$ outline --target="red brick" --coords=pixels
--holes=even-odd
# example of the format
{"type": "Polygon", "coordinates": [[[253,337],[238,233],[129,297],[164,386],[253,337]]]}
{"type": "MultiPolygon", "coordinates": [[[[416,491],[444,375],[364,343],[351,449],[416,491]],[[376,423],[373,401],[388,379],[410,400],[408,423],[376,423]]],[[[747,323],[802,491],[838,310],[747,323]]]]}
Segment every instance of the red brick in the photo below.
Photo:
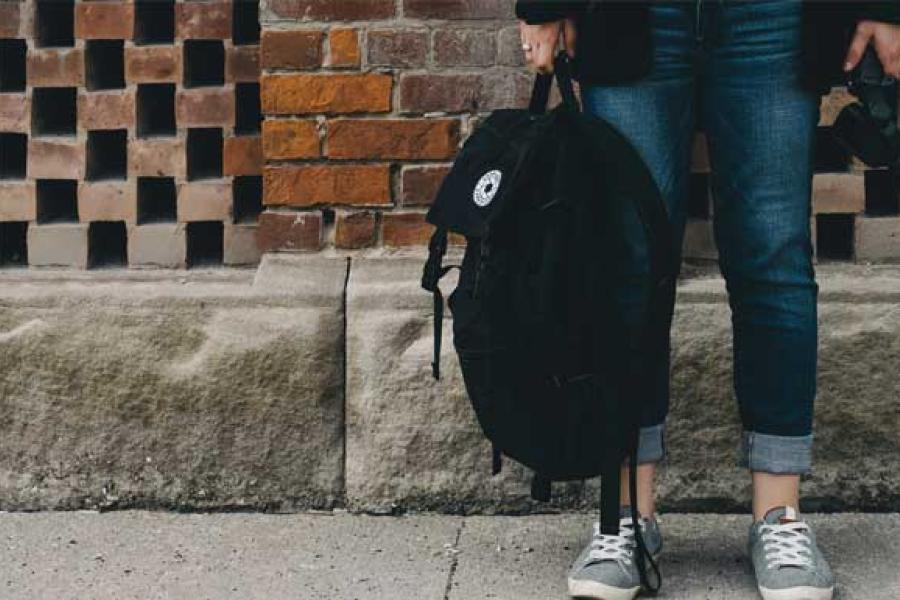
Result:
{"type": "Polygon", "coordinates": [[[342,159],[378,159],[435,160],[451,158],[456,153],[460,138],[460,122],[455,119],[411,119],[373,120],[342,119],[329,121],[326,142],[326,154],[329,158],[342,159]]]}
{"type": "Polygon", "coordinates": [[[135,127],[135,96],[132,90],[125,91],[81,93],[78,100],[78,125],[83,130],[131,129],[135,127]]]}
{"type": "Polygon", "coordinates": [[[179,90],[176,95],[176,119],[180,127],[228,127],[233,125],[235,117],[235,98],[233,90],[225,88],[212,88],[208,89],[199,89],[179,90]]]}
{"type": "Polygon", "coordinates": [[[283,250],[319,250],[322,246],[322,216],[319,211],[301,212],[276,212],[266,211],[259,216],[258,242],[261,253],[283,250]]]}
{"type": "Polygon", "coordinates": [[[401,203],[405,206],[415,206],[430,205],[436,196],[441,185],[449,172],[449,166],[408,166],[403,168],[401,176],[401,203]]]}
{"type": "Polygon", "coordinates": [[[532,93],[534,81],[533,75],[519,70],[490,70],[485,72],[478,87],[477,106],[480,111],[491,111],[506,108],[524,108],[528,106],[532,93]]]}
{"type": "Polygon", "coordinates": [[[390,66],[404,68],[411,68],[422,67],[426,64],[428,53],[428,31],[389,30],[369,31],[367,36],[368,42],[367,57],[370,65],[379,66],[390,66]]]}
{"type": "Polygon", "coordinates": [[[386,19],[395,16],[395,0],[268,0],[269,9],[275,16],[291,19],[299,19],[307,21],[346,21],[386,19]]]}
{"type": "Polygon", "coordinates": [[[132,3],[104,1],[79,2],[75,8],[75,34],[77,38],[86,39],[105,39],[128,40],[132,39],[133,35],[134,12],[132,3]]]}
{"type": "Polygon", "coordinates": [[[288,166],[272,166],[264,168],[264,203],[270,205],[289,205],[306,207],[322,204],[351,205],[387,205],[391,203],[390,180],[390,170],[388,165],[292,165],[288,166]]]}
{"type": "Polygon", "coordinates": [[[335,246],[344,249],[358,249],[373,246],[377,240],[378,225],[377,214],[371,211],[353,212],[338,211],[336,216],[335,233],[335,246]]]}
{"type": "Polygon", "coordinates": [[[813,213],[818,214],[828,213],[847,214],[865,213],[866,195],[865,175],[861,174],[847,173],[818,173],[813,176],[813,213]]]}
{"type": "Polygon", "coordinates": [[[85,172],[85,149],[84,142],[56,140],[41,140],[33,138],[29,140],[27,168],[29,177],[35,179],[71,179],[78,180],[83,179],[85,172]]]}
{"type": "Polygon", "coordinates": [[[176,27],[177,37],[184,39],[225,39],[231,37],[232,21],[231,2],[210,2],[188,1],[176,3],[176,27]]]}
{"type": "Polygon", "coordinates": [[[0,96],[0,131],[22,133],[29,133],[31,125],[30,122],[30,103],[24,93],[9,94],[3,92],[0,96]]]}
{"type": "Polygon", "coordinates": [[[263,111],[267,114],[351,113],[367,112],[376,113],[390,111],[391,105],[392,76],[388,75],[373,74],[314,74],[274,75],[262,76],[261,89],[263,111]]]}
{"type": "Polygon", "coordinates": [[[186,168],[185,141],[181,137],[171,139],[140,139],[131,141],[128,148],[129,172],[130,177],[144,176],[153,177],[174,177],[183,180],[186,176],[186,168]]]}
{"type": "Polygon", "coordinates": [[[267,30],[262,32],[261,43],[261,57],[260,61],[263,68],[270,69],[316,69],[322,65],[322,47],[323,33],[319,31],[302,30],[298,31],[273,31],[267,30]]]}
{"type": "Polygon", "coordinates": [[[478,19],[508,19],[514,16],[513,3],[506,0],[403,0],[404,16],[412,18],[435,19],[457,19],[461,20],[478,19]]]}
{"type": "Polygon", "coordinates": [[[427,245],[430,238],[435,228],[426,222],[424,213],[385,213],[383,217],[382,230],[383,245],[394,247],[427,245]]]}
{"type": "Polygon", "coordinates": [[[263,122],[263,153],[265,158],[274,160],[307,159],[320,157],[320,139],[316,122],[306,120],[270,120],[263,122]]]}
{"type": "Polygon", "coordinates": [[[178,46],[134,46],[126,48],[125,61],[126,80],[130,83],[169,82],[179,82],[181,78],[181,53],[178,46]]]}
{"type": "Polygon", "coordinates": [[[36,198],[35,183],[31,181],[22,181],[20,182],[0,182],[0,222],[19,221],[36,221],[36,198]]]}
{"type": "Polygon", "coordinates": [[[258,46],[236,46],[228,49],[226,55],[226,81],[230,83],[233,82],[258,82],[261,72],[259,59],[260,53],[258,46]]]}
{"type": "Polygon", "coordinates": [[[29,52],[27,60],[27,78],[29,86],[38,87],[76,87],[84,84],[84,73],[83,52],[79,49],[36,49],[29,52]]]}
{"type": "Polygon", "coordinates": [[[80,182],[78,192],[78,214],[80,222],[109,221],[124,221],[129,224],[136,224],[137,214],[137,200],[136,186],[134,182],[80,182]]]}
{"type": "Polygon", "coordinates": [[[201,221],[231,221],[232,209],[231,184],[215,181],[213,182],[189,182],[181,185],[178,193],[177,208],[177,221],[183,223],[201,221]]]}
{"type": "Polygon", "coordinates": [[[478,97],[481,84],[481,79],[479,75],[443,75],[421,74],[404,74],[400,80],[400,110],[406,112],[426,113],[431,112],[462,112],[475,110],[478,106],[478,97]]]}
{"type": "Polygon", "coordinates": [[[436,31],[434,37],[434,53],[436,64],[443,66],[493,66],[497,61],[497,38],[495,29],[446,29],[436,31]]]}
{"type": "Polygon", "coordinates": [[[337,68],[342,67],[355,68],[360,66],[361,60],[361,52],[359,40],[359,31],[356,29],[332,29],[329,34],[329,55],[328,66],[337,68]]]}
{"type": "Polygon", "coordinates": [[[225,176],[238,176],[261,175],[263,163],[261,138],[257,136],[239,136],[224,139],[223,160],[223,168],[225,176]]]}
{"type": "Polygon", "coordinates": [[[18,2],[10,2],[0,2],[0,38],[16,38],[20,37],[21,10],[22,3],[18,2]]]}

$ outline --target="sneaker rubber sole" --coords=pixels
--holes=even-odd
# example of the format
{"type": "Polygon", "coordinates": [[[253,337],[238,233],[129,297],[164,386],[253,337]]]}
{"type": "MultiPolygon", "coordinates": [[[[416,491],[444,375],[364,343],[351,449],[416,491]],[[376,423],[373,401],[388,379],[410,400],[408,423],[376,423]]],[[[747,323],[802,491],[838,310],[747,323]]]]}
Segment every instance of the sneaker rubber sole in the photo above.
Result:
{"type": "Polygon", "coordinates": [[[833,596],[834,588],[799,587],[782,589],[768,589],[760,586],[759,590],[764,600],[832,600],[833,596]]]}
{"type": "Polygon", "coordinates": [[[632,588],[617,588],[598,582],[590,580],[569,579],[568,584],[569,596],[573,598],[596,600],[632,600],[637,596],[640,591],[641,587],[639,586],[632,588]]]}

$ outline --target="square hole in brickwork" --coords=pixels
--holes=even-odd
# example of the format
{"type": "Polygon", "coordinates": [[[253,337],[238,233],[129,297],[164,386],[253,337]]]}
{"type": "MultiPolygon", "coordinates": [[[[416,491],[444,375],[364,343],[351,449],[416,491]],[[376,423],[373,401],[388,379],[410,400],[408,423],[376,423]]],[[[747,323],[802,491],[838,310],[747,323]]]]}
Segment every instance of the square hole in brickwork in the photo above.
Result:
{"type": "Polygon", "coordinates": [[[78,222],[77,201],[77,180],[36,180],[37,218],[37,223],[78,222]]]}
{"type": "Polygon", "coordinates": [[[704,173],[693,173],[690,179],[689,197],[687,211],[689,217],[697,219],[708,219],[711,214],[710,178],[708,174],[704,173]]]}
{"type": "Polygon", "coordinates": [[[256,222],[263,208],[262,199],[263,186],[262,183],[262,177],[256,176],[234,177],[233,184],[233,214],[235,223],[248,222],[256,222]]]}
{"type": "Polygon", "coordinates": [[[235,134],[240,135],[252,135],[260,132],[262,119],[260,96],[260,85],[257,83],[240,83],[235,85],[235,109],[236,113],[235,130],[235,134]]]}
{"type": "Polygon", "coordinates": [[[27,234],[28,222],[2,222],[0,225],[0,266],[4,267],[15,266],[27,266],[27,234]]]}
{"type": "Polygon", "coordinates": [[[232,40],[234,45],[241,45],[256,44],[260,42],[259,0],[234,0],[233,9],[233,27],[232,40]]]}
{"type": "Polygon", "coordinates": [[[91,181],[115,179],[122,180],[127,179],[127,130],[122,130],[88,131],[86,154],[87,167],[86,172],[86,179],[91,181]]]}
{"type": "Polygon", "coordinates": [[[26,176],[27,154],[27,136],[23,134],[7,133],[0,133],[0,179],[24,179],[26,176]]]}
{"type": "Polygon", "coordinates": [[[175,32],[175,0],[136,0],[135,5],[134,40],[137,45],[161,44],[168,44],[174,42],[175,32]]]}
{"type": "Polygon", "coordinates": [[[223,130],[216,128],[209,129],[189,129],[187,136],[187,172],[189,180],[216,178],[221,178],[223,174],[223,130]]]}
{"type": "Polygon", "coordinates": [[[865,211],[868,216],[892,216],[900,214],[900,199],[897,176],[889,170],[870,170],[865,173],[866,204],[865,211]]]}
{"type": "Polygon", "coordinates": [[[0,43],[0,92],[17,92],[24,91],[26,86],[26,54],[27,50],[26,41],[19,39],[2,39],[0,43]]]}
{"type": "Polygon", "coordinates": [[[88,90],[97,90],[120,89],[125,88],[124,63],[124,42],[116,40],[87,40],[85,49],[86,86],[88,90]]]}
{"type": "Polygon", "coordinates": [[[127,239],[126,226],[123,221],[98,221],[89,224],[88,237],[88,263],[90,267],[119,267],[127,265],[127,239]]]}
{"type": "Polygon", "coordinates": [[[818,258],[822,260],[852,260],[854,256],[854,235],[855,215],[849,214],[821,214],[816,217],[816,253],[818,258]]]}
{"type": "Polygon", "coordinates": [[[37,0],[35,4],[35,42],[38,47],[69,47],[74,46],[74,0],[37,0]]]}
{"type": "Polygon", "coordinates": [[[216,40],[186,40],[184,44],[184,86],[189,87],[218,86],[224,85],[225,59],[224,42],[216,40]]]}
{"type": "Polygon", "coordinates": [[[77,119],[76,110],[76,88],[34,88],[32,99],[32,132],[36,135],[74,135],[76,131],[76,123],[77,119]]]}
{"type": "Polygon", "coordinates": [[[816,172],[844,172],[849,169],[851,158],[847,151],[837,140],[833,134],[831,127],[817,127],[815,138],[814,159],[814,168],[816,172]]]}
{"type": "Polygon", "coordinates": [[[161,222],[176,222],[177,210],[177,190],[174,178],[158,177],[142,177],[137,180],[137,218],[138,224],[161,222]]]}
{"type": "Polygon", "coordinates": [[[175,84],[147,84],[138,86],[137,93],[137,137],[172,136],[176,135],[175,98],[175,84]]]}
{"type": "Polygon", "coordinates": [[[223,243],[224,226],[222,222],[210,221],[208,222],[192,222],[187,224],[187,261],[188,267],[208,266],[221,265],[223,261],[223,243]]]}

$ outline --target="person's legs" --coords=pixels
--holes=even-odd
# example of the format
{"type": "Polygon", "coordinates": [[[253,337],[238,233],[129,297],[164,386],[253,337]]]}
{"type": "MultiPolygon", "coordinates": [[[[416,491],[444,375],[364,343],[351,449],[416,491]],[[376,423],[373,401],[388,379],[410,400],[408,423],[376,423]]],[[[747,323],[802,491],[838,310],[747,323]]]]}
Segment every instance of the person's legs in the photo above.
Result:
{"type": "Polygon", "coordinates": [[[819,96],[801,87],[801,0],[763,0],[759,2],[723,4],[713,29],[717,37],[707,56],[701,94],[701,117],[710,147],[716,239],[720,254],[720,266],[727,281],[734,328],[735,387],[743,425],[742,463],[758,474],[755,513],[758,518],[768,509],[793,498],[801,474],[808,472],[811,465],[812,419],[815,390],[817,339],[817,286],[814,278],[810,224],[814,135],[819,116],[819,96]]]}
{"type": "MultiPolygon", "coordinates": [[[[633,84],[610,86],[586,86],[582,93],[585,111],[604,119],[627,137],[646,163],[663,196],[675,231],[676,251],[680,251],[685,224],[692,146],[695,128],[692,14],[689,5],[675,4],[653,6],[651,14],[655,53],[653,70],[648,76],[633,84]]],[[[653,478],[656,465],[665,455],[665,421],[669,404],[669,360],[666,352],[666,360],[654,366],[655,371],[652,375],[652,403],[643,407],[638,461],[639,489],[638,508],[642,515],[652,515],[655,511],[653,495],[653,478]]],[[[632,319],[638,320],[643,317],[642,309],[648,290],[627,289],[622,300],[632,319]]],[[[647,268],[647,255],[633,256],[636,268],[647,268]]],[[[622,490],[622,505],[630,504],[627,489],[622,490]]],[[[635,214],[631,226],[641,228],[635,214]]],[[[623,480],[627,482],[627,468],[623,480]]],[[[674,294],[669,301],[674,303],[674,294]]]]}
{"type": "Polygon", "coordinates": [[[740,460],[753,474],[753,525],[750,532],[750,552],[760,591],[766,600],[826,600],[832,598],[834,579],[811,530],[798,516],[800,476],[810,470],[817,353],[817,291],[813,269],[810,225],[814,135],[819,116],[819,97],[800,86],[802,8],[800,0],[760,0],[748,3],[727,1],[712,7],[714,40],[707,53],[701,83],[701,118],[710,146],[716,239],[720,254],[720,265],[727,282],[734,329],[735,389],[744,429],[740,460]]]}

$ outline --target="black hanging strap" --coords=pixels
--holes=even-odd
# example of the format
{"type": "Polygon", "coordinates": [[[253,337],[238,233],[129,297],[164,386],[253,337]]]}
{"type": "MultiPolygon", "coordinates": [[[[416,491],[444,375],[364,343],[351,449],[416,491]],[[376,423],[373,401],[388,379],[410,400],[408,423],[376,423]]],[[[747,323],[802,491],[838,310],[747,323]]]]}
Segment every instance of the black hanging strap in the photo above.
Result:
{"type": "Polygon", "coordinates": [[[432,370],[433,376],[436,380],[440,379],[440,359],[443,327],[444,299],[438,284],[441,279],[451,270],[459,267],[457,265],[443,266],[442,262],[448,246],[448,230],[443,227],[438,227],[432,236],[429,245],[429,256],[424,269],[421,286],[426,290],[433,293],[434,339],[434,356],[432,364],[432,370]]]}
{"type": "Polygon", "coordinates": [[[631,515],[635,533],[635,539],[637,547],[637,564],[640,580],[645,592],[651,595],[657,594],[662,585],[662,578],[658,565],[647,548],[640,526],[639,515],[637,507],[637,443],[634,443],[630,453],[629,492],[631,500],[631,515]],[[648,576],[647,563],[652,571],[654,578],[652,583],[648,576]]]}
{"type": "Polygon", "coordinates": [[[553,81],[556,80],[561,94],[564,105],[576,111],[580,111],[580,107],[575,93],[571,70],[571,62],[566,52],[560,52],[554,62],[554,74],[540,74],[536,77],[529,107],[529,111],[535,115],[545,114],[548,108],[553,81]]]}
{"type": "Polygon", "coordinates": [[[492,475],[497,476],[502,470],[502,453],[500,449],[496,444],[492,444],[492,475]]]}

